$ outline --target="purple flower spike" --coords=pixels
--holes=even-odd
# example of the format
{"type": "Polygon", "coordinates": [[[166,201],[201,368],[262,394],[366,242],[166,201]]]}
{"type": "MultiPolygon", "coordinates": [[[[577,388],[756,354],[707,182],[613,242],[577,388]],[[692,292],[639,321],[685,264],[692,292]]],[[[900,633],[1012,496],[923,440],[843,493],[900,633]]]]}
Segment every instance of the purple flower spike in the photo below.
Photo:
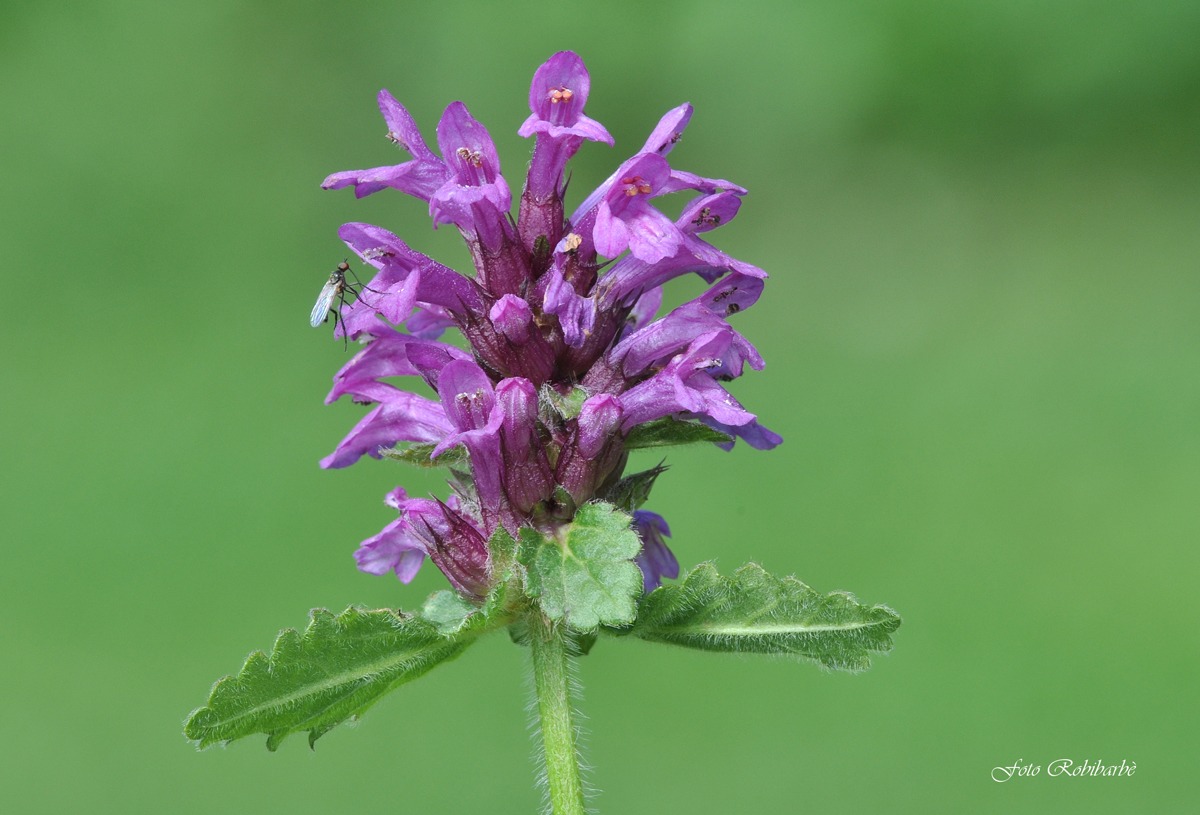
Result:
{"type": "MultiPolygon", "coordinates": [[[[589,73],[578,55],[563,50],[538,66],[529,89],[529,113],[518,134],[536,139],[516,218],[494,142],[461,102],[448,105],[436,129],[440,157],[430,150],[408,111],[385,91],[378,96],[389,139],[412,155],[402,164],[330,175],[326,188],[353,186],[359,197],[390,187],[427,202],[435,226],[452,223],[465,239],[475,271],[464,275],[414,250],[387,229],[363,223],[344,224],[338,235],[374,273],[359,280],[350,270],[334,333],[365,344],[335,376],[328,403],[344,397],[373,406],[320,466],[338,469],[402,443],[423,445],[394,458],[424,457],[452,467],[451,494],[445,498],[411,498],[399,487],[386,500],[400,514],[354,553],[361,570],[409,581],[428,557],[461,595],[479,602],[495,587],[489,545],[499,528],[518,538],[524,528],[553,539],[585,504],[624,502],[622,481],[637,426],[665,417],[707,425],[727,435],[757,449],[770,449],[783,441],[726,391],[727,383],[764,364],[756,348],[728,321],[759,301],[767,273],[723,252],[704,238],[739,215],[746,189],[724,179],[704,177],[673,166],[667,160],[693,116],[690,103],[664,114],[643,146],[565,218],[567,163],[587,140],[612,145],[609,131],[584,113],[591,89],[589,73]],[[666,282],[695,273],[708,288],[660,317],[666,282]],[[678,218],[665,217],[652,199],[678,192],[691,193],[678,218]],[[401,391],[400,377],[420,377],[436,398],[401,391]],[[439,339],[448,328],[457,328],[468,347],[439,339]],[[467,461],[444,454],[461,445],[467,461]]],[[[647,593],[680,570],[665,540],[671,533],[661,516],[638,509],[631,520],[643,546],[637,558],[647,593]]]]}
{"type": "Polygon", "coordinates": [[[642,542],[642,550],[635,560],[644,575],[644,590],[647,594],[660,586],[663,577],[676,578],[679,574],[679,565],[677,559],[664,541],[664,537],[670,537],[671,533],[666,521],[658,514],[644,510],[636,510],[633,514],[634,528],[642,542]]]}

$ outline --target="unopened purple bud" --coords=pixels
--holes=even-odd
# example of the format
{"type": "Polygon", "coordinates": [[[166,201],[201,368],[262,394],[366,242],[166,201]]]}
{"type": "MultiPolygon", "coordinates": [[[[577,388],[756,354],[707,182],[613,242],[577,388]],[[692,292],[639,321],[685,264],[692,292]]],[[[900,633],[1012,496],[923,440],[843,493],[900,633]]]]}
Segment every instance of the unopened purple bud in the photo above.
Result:
{"type": "Polygon", "coordinates": [[[537,390],[530,381],[522,378],[512,378],[501,381],[496,387],[496,400],[503,414],[501,429],[501,440],[504,463],[504,479],[505,491],[514,508],[523,513],[528,513],[535,505],[549,497],[553,490],[553,478],[544,447],[537,430],[538,408],[537,390]]]}
{"type": "Polygon", "coordinates": [[[584,401],[569,441],[560,453],[555,475],[557,482],[579,503],[588,500],[625,458],[620,432],[623,410],[620,399],[610,394],[599,394],[584,401]]]}
{"type": "Polygon", "coordinates": [[[489,313],[489,317],[496,329],[514,343],[523,344],[528,340],[533,317],[531,309],[525,300],[512,294],[505,294],[494,304],[489,313]]]}
{"type": "Polygon", "coordinates": [[[436,518],[426,513],[414,518],[414,527],[419,528],[431,543],[429,555],[451,584],[462,593],[476,599],[483,599],[489,591],[491,582],[490,557],[486,539],[465,516],[445,504],[437,502],[442,517],[436,518]]]}
{"type": "Polygon", "coordinates": [[[611,440],[621,423],[623,407],[619,398],[608,393],[588,398],[583,404],[578,418],[579,426],[578,444],[580,452],[586,457],[591,458],[596,457],[611,440]]]}

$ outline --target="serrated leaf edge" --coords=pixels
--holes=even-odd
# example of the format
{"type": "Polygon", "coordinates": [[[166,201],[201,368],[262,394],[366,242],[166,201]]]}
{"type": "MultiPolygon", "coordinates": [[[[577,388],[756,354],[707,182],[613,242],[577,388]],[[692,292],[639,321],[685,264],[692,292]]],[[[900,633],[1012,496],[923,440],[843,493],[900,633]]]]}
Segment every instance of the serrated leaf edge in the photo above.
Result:
{"type": "MultiPolygon", "coordinates": [[[[283,628],[274,640],[270,655],[260,649],[250,653],[237,673],[222,677],[213,684],[206,703],[190,712],[185,721],[184,736],[201,750],[215,744],[226,744],[253,734],[229,738],[195,737],[188,734],[189,727],[199,714],[212,708],[213,701],[223,688],[245,678],[257,663],[266,661],[265,672],[272,673],[271,664],[289,648],[303,647],[321,627],[330,625],[336,628],[345,628],[349,619],[374,614],[389,614],[395,627],[409,625],[424,626],[439,638],[449,653],[434,659],[428,659],[428,653],[440,653],[440,648],[426,653],[425,657],[430,669],[455,657],[478,637],[482,630],[463,630],[447,635],[433,623],[417,616],[407,616],[388,609],[365,609],[352,606],[335,615],[327,609],[319,608],[310,610],[310,619],[302,634],[295,628],[283,628]]],[[[362,669],[343,673],[306,685],[301,689],[234,715],[220,719],[221,724],[242,721],[256,714],[286,707],[289,703],[337,686],[349,684],[402,665],[406,662],[416,662],[412,651],[400,651],[393,657],[370,663],[362,669]]],[[[268,736],[268,749],[273,751],[287,735],[308,729],[310,747],[322,735],[344,721],[355,718],[388,693],[390,686],[361,708],[338,722],[326,723],[309,728],[302,725],[282,731],[257,731],[268,736]]],[[[396,678],[405,682],[417,679],[419,675],[396,678]]],[[[317,719],[330,705],[307,720],[317,719]]]]}
{"type": "MultiPolygon", "coordinates": [[[[619,636],[632,635],[642,639],[685,647],[690,646],[669,636],[656,637],[653,632],[711,638],[743,636],[747,637],[815,634],[834,631],[879,630],[888,636],[878,647],[863,646],[864,656],[863,664],[839,665],[830,664],[810,655],[800,654],[795,655],[828,668],[835,668],[856,673],[870,665],[864,654],[886,654],[893,646],[890,635],[900,627],[901,616],[886,604],[867,605],[858,601],[854,594],[844,591],[820,592],[793,576],[775,577],[757,563],[747,563],[727,577],[722,577],[712,562],[705,562],[694,567],[681,582],[670,586],[663,585],[642,599],[651,602],[657,592],[668,591],[674,594],[680,611],[705,605],[705,598],[696,592],[698,584],[712,580],[725,581],[727,585],[748,577],[755,579],[767,578],[780,584],[791,583],[799,590],[812,592],[820,602],[836,598],[858,606],[871,619],[842,624],[776,624],[739,626],[698,624],[671,626],[657,626],[643,633],[639,628],[644,617],[639,613],[638,620],[628,627],[608,627],[607,632],[619,636]]],[[[746,653],[730,647],[729,652],[746,653]]]]}

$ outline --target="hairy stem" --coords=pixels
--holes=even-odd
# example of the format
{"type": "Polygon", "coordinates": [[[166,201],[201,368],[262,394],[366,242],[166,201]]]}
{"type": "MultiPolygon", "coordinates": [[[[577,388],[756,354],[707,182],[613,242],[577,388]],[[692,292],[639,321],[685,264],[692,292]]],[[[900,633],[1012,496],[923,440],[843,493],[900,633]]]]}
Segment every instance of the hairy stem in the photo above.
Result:
{"type": "Polygon", "coordinates": [[[566,633],[562,627],[553,624],[537,611],[529,614],[531,647],[541,735],[549,793],[553,815],[584,815],[585,808],[577,745],[578,734],[574,723],[570,686],[566,633]]]}

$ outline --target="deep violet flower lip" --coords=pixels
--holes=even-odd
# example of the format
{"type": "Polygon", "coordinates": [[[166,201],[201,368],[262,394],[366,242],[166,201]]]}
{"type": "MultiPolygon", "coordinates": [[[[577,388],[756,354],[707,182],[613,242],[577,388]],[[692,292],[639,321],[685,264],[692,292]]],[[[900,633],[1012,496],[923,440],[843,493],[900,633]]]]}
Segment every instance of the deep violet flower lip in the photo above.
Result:
{"type": "MultiPolygon", "coordinates": [[[[338,469],[404,444],[423,445],[406,453],[451,462],[452,492],[443,499],[411,497],[398,487],[384,500],[398,515],[359,546],[354,556],[361,571],[411,581],[425,559],[431,559],[461,595],[480,601],[494,582],[488,542],[500,527],[515,536],[527,525],[549,535],[582,504],[601,499],[624,476],[628,434],[646,422],[666,417],[705,424],[760,450],[782,442],[725,389],[727,382],[764,365],[756,348],[728,321],[759,301],[767,273],[725,253],[705,239],[739,215],[747,190],[728,180],[696,175],[668,161],[693,116],[686,102],[665,113],[642,146],[566,216],[566,163],[588,141],[612,146],[612,135],[586,112],[592,80],[580,56],[562,50],[537,67],[529,91],[529,113],[517,133],[535,141],[515,220],[511,214],[513,198],[491,135],[460,101],[447,106],[436,128],[437,154],[428,146],[411,114],[385,90],[377,97],[388,140],[411,156],[398,164],[331,174],[321,185],[331,190],[352,185],[358,198],[390,187],[427,203],[434,225],[453,224],[466,240],[475,273],[462,274],[411,248],[391,231],[367,223],[345,223],[338,235],[373,274],[362,276],[359,298],[345,305],[338,328],[364,347],[337,372],[327,403],[346,396],[370,409],[320,466],[338,469]],[[700,295],[660,316],[664,283],[693,273],[708,285],[700,295]],[[679,192],[692,194],[677,218],[664,216],[655,200],[679,192]],[[442,334],[456,327],[467,344],[442,334]]],[[[647,593],[679,572],[679,563],[664,540],[672,533],[662,516],[638,508],[631,519],[643,547],[637,559],[647,593]]]]}
{"type": "Polygon", "coordinates": [[[647,594],[662,584],[663,577],[676,578],[679,574],[679,564],[674,554],[666,544],[664,538],[672,536],[669,527],[663,516],[646,510],[636,510],[633,514],[634,528],[642,542],[642,550],[635,560],[643,573],[644,581],[644,590],[647,594]]]}

